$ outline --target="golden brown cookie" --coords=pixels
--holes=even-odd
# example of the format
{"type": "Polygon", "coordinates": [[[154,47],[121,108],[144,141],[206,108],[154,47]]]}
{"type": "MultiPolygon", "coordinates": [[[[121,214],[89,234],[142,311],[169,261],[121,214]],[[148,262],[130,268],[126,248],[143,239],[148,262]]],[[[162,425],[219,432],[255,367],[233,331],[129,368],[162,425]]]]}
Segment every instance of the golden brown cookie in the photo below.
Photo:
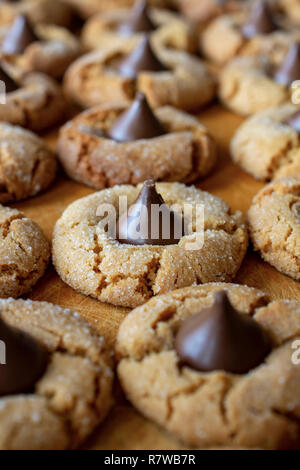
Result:
{"type": "Polygon", "coordinates": [[[215,18],[226,13],[234,11],[239,10],[244,7],[245,1],[233,0],[221,1],[223,0],[178,0],[178,4],[179,9],[182,13],[184,15],[192,21],[197,23],[200,27],[204,27],[206,25],[215,18]]]}
{"type": "Polygon", "coordinates": [[[3,60],[12,65],[27,72],[33,71],[44,73],[55,78],[61,78],[68,67],[81,53],[81,47],[78,39],[70,32],[64,28],[52,25],[43,24],[35,26],[34,30],[37,40],[29,44],[22,53],[8,54],[2,50],[2,45],[11,27],[3,28],[0,31],[0,53],[3,60]]]}
{"type": "Polygon", "coordinates": [[[257,290],[242,286],[218,283],[182,289],[152,299],[144,305],[136,309],[127,316],[120,328],[116,345],[116,352],[119,363],[117,371],[122,386],[128,399],[139,411],[165,428],[187,444],[199,448],[224,446],[235,448],[263,448],[270,449],[292,447],[299,445],[300,429],[299,393],[300,381],[300,366],[292,363],[293,341],[300,338],[300,305],[295,301],[270,301],[267,295],[257,290]],[[175,338],[182,321],[212,305],[216,293],[224,290],[228,292],[230,300],[238,311],[249,315],[260,324],[272,341],[272,351],[262,364],[247,373],[239,375],[223,371],[199,372],[189,366],[182,365],[174,347],[175,338]]]}
{"type": "Polygon", "coordinates": [[[268,262],[278,270],[283,273],[297,280],[300,280],[300,183],[299,179],[289,177],[280,179],[271,183],[264,188],[256,195],[250,208],[248,215],[251,238],[255,249],[259,251],[264,260],[268,262]]]}
{"type": "Polygon", "coordinates": [[[111,356],[103,338],[85,321],[76,313],[48,303],[7,299],[0,299],[0,314],[2,319],[9,324],[32,336],[46,348],[49,354],[49,362],[44,373],[37,383],[32,393],[6,396],[0,397],[0,450],[57,450],[76,447],[104,420],[112,401],[112,384],[113,376],[111,356]]]}
{"type": "Polygon", "coordinates": [[[17,1],[1,0],[0,19],[0,25],[4,25],[11,24],[17,15],[26,14],[33,24],[54,24],[62,26],[67,26],[71,23],[72,15],[72,10],[66,3],[64,0],[23,0],[17,1]]]}
{"type": "Polygon", "coordinates": [[[93,187],[97,189],[101,189],[119,184],[137,184],[151,177],[156,180],[191,182],[208,174],[216,163],[216,144],[206,128],[195,118],[172,107],[165,107],[159,108],[154,112],[169,133],[159,137],[123,143],[117,142],[104,135],[116,120],[128,107],[117,105],[102,105],[84,112],[61,128],[58,143],[58,154],[61,162],[68,176],[77,181],[93,187]]]}
{"type": "Polygon", "coordinates": [[[36,131],[42,131],[59,122],[62,118],[65,111],[65,102],[58,84],[52,78],[40,73],[28,73],[17,80],[17,88],[13,91],[7,91],[6,96],[6,104],[0,104],[0,120],[36,131]]]}
{"type": "Polygon", "coordinates": [[[0,205],[0,297],[6,298],[9,297],[19,297],[30,290],[44,273],[49,261],[50,255],[50,249],[49,244],[39,226],[30,219],[26,218],[22,213],[17,210],[5,207],[0,205]]]}
{"type": "Polygon", "coordinates": [[[41,139],[30,131],[4,123],[0,123],[0,203],[6,203],[23,199],[34,196],[47,188],[51,183],[55,177],[57,165],[55,155],[41,139]]]}
{"type": "MultiPolygon", "coordinates": [[[[87,18],[95,14],[122,8],[130,8],[134,5],[136,0],[76,0],[64,0],[65,3],[73,7],[83,18],[87,18]]],[[[147,0],[148,6],[159,8],[172,8],[176,6],[177,0],[147,0]]]]}
{"type": "Polygon", "coordinates": [[[300,109],[296,106],[291,104],[287,104],[277,108],[272,108],[257,114],[247,119],[237,131],[231,142],[231,152],[233,161],[257,179],[267,181],[277,178],[290,176],[300,179],[300,140],[299,133],[287,121],[300,109]]]}
{"type": "Polygon", "coordinates": [[[66,72],[64,86],[66,93],[75,101],[84,107],[90,107],[98,104],[111,103],[119,104],[132,102],[136,91],[141,91],[146,95],[150,105],[154,108],[169,105],[185,110],[195,110],[211,101],[215,95],[216,89],[215,79],[201,60],[184,52],[180,51],[161,49],[159,53],[159,59],[167,67],[167,71],[150,72],[144,71],[139,73],[137,79],[128,78],[120,75],[117,68],[121,61],[130,55],[133,49],[124,43],[124,47],[112,48],[93,52],[83,56],[75,61],[66,72]]]}
{"type": "Polygon", "coordinates": [[[248,235],[243,216],[240,212],[233,213],[224,201],[198,189],[177,183],[157,183],[157,188],[167,205],[171,206],[176,203],[182,208],[185,203],[190,203],[194,211],[198,205],[204,206],[204,243],[202,248],[190,250],[190,243],[198,235],[196,222],[202,216],[197,212],[193,226],[193,234],[182,237],[178,244],[163,246],[146,245],[136,246],[120,243],[110,236],[100,222],[101,218],[97,213],[102,204],[111,204],[119,215],[120,196],[127,196],[129,207],[136,200],[140,188],[132,186],[118,186],[95,193],[70,205],[56,224],[53,240],[53,259],[57,272],[64,281],[76,290],[96,298],[101,301],[128,307],[134,307],[145,302],[152,296],[190,285],[220,280],[229,282],[234,278],[244,258],[248,244],[248,235]]]}
{"type": "Polygon", "coordinates": [[[270,64],[265,62],[262,58],[239,57],[234,59],[225,66],[220,75],[220,82],[219,95],[220,99],[225,106],[237,113],[245,116],[254,114],[271,107],[278,106],[290,100],[290,91],[288,87],[282,84],[276,82],[268,72],[270,64]]]}
{"type": "MultiPolygon", "coordinates": [[[[131,13],[131,10],[125,9],[117,9],[111,11],[100,13],[94,16],[87,21],[83,29],[82,36],[82,41],[87,49],[93,49],[109,47],[117,47],[125,42],[131,47],[135,45],[139,42],[141,34],[136,33],[129,35],[120,34],[119,29],[121,25],[125,23],[131,13]]],[[[151,34],[153,43],[156,49],[163,47],[179,50],[183,50],[190,53],[195,53],[198,48],[196,32],[191,23],[185,20],[177,14],[166,10],[156,9],[150,9],[149,16],[156,28],[151,34]]]]}

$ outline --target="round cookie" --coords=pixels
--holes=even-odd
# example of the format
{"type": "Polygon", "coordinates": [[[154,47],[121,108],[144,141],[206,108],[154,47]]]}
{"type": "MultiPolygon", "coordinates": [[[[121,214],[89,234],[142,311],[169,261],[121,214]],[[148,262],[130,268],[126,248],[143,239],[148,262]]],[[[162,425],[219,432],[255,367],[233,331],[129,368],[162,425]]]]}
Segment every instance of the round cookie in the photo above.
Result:
{"type": "Polygon", "coordinates": [[[262,58],[238,57],[227,64],[220,73],[220,80],[219,97],[222,103],[232,111],[245,116],[254,114],[271,107],[278,106],[290,100],[290,92],[288,87],[283,84],[277,82],[268,74],[270,64],[262,58]]]}
{"type": "MultiPolygon", "coordinates": [[[[75,61],[67,70],[64,81],[64,88],[67,95],[82,107],[90,107],[95,105],[108,103],[112,104],[129,103],[133,101],[136,91],[143,92],[146,96],[151,107],[153,108],[170,105],[183,110],[195,110],[211,101],[215,95],[216,89],[215,77],[209,72],[205,64],[197,58],[184,52],[161,48],[156,54],[162,64],[168,70],[158,71],[140,71],[135,78],[123,76],[119,73],[118,68],[123,60],[129,58],[136,48],[129,48],[126,42],[123,46],[92,52],[83,56],[75,61]]],[[[147,47],[143,40],[137,47],[147,47]]],[[[138,55],[143,56],[141,50],[138,55]]]]}
{"type": "Polygon", "coordinates": [[[243,286],[219,283],[181,289],[153,299],[130,313],[120,327],[116,345],[116,353],[119,364],[117,370],[122,387],[129,401],[143,414],[156,422],[190,446],[205,448],[225,446],[229,448],[261,448],[272,449],[299,446],[300,426],[299,397],[300,367],[292,363],[293,341],[300,338],[300,305],[295,301],[271,301],[263,292],[243,286]],[[218,291],[226,291],[233,306],[241,313],[251,316],[261,326],[272,342],[272,351],[261,365],[244,374],[234,374],[222,371],[201,372],[181,363],[175,348],[175,339],[182,322],[213,304],[218,291]]]}
{"type": "MultiPolygon", "coordinates": [[[[132,14],[131,10],[125,9],[118,9],[101,13],[90,18],[86,23],[82,32],[82,42],[87,49],[98,49],[108,47],[117,47],[125,42],[131,47],[137,44],[141,38],[141,33],[122,34],[119,30],[121,26],[125,24],[132,14]]],[[[149,9],[148,16],[156,29],[150,32],[153,44],[157,49],[164,47],[179,50],[183,50],[190,53],[196,53],[198,48],[196,32],[192,24],[177,14],[166,10],[156,9],[149,9]]]]}
{"type": "Polygon", "coordinates": [[[0,19],[0,25],[6,25],[11,24],[18,15],[22,14],[26,14],[31,22],[36,25],[41,24],[53,24],[63,26],[67,26],[71,23],[72,15],[72,10],[66,3],[64,0],[27,0],[13,1],[1,0],[0,19]]]}
{"type": "Polygon", "coordinates": [[[56,159],[54,154],[48,147],[43,140],[31,132],[16,126],[4,123],[0,123],[0,203],[4,204],[10,202],[21,200],[36,195],[47,188],[52,182],[55,176],[57,167],[56,159]]]}
{"type": "Polygon", "coordinates": [[[272,108],[257,114],[247,119],[237,131],[231,142],[231,152],[233,161],[257,179],[267,181],[278,178],[291,176],[300,179],[300,141],[299,134],[289,121],[292,117],[299,109],[296,105],[287,104],[277,108],[272,108]]]}
{"type": "Polygon", "coordinates": [[[255,250],[259,251],[264,260],[271,264],[279,271],[297,280],[300,280],[300,214],[300,180],[289,177],[276,180],[265,187],[256,195],[249,210],[248,215],[249,225],[251,237],[255,250]]]}
{"type": "Polygon", "coordinates": [[[29,291],[37,282],[44,273],[49,262],[50,254],[50,249],[48,241],[39,226],[33,221],[25,217],[22,213],[17,210],[6,207],[0,205],[0,297],[4,298],[11,297],[18,297],[29,291]]]}
{"type": "MultiPolygon", "coordinates": [[[[0,121],[5,121],[11,124],[19,125],[23,127],[36,131],[42,131],[52,126],[61,120],[65,111],[65,102],[60,88],[56,82],[46,75],[39,73],[25,73],[22,77],[17,80],[10,90],[6,85],[6,103],[0,105],[0,121]]],[[[0,70],[0,79],[4,81],[7,86],[7,76],[2,78],[2,70],[0,70]]],[[[8,77],[9,81],[12,78],[8,77]]]]}
{"type": "MultiPolygon", "coordinates": [[[[68,4],[74,8],[83,18],[87,18],[95,14],[118,9],[123,8],[130,8],[134,5],[136,0],[76,0],[64,0],[64,2],[68,4]]],[[[173,8],[176,4],[177,0],[147,0],[148,6],[159,8],[173,8]]]]}
{"type": "Polygon", "coordinates": [[[70,32],[64,28],[52,25],[42,24],[32,28],[26,17],[18,16],[12,26],[6,28],[2,28],[0,32],[0,48],[2,59],[11,65],[27,72],[31,71],[44,73],[55,78],[61,78],[68,67],[81,53],[81,47],[78,39],[70,32]],[[31,40],[25,41],[19,50],[21,39],[16,39],[31,33],[26,32],[27,28],[32,34],[31,40]],[[15,38],[11,37],[12,31],[16,31],[15,38]]]}
{"type": "Polygon", "coordinates": [[[98,189],[102,189],[119,184],[137,184],[149,178],[157,180],[191,182],[208,174],[216,164],[216,144],[206,128],[195,118],[172,107],[164,107],[156,109],[155,114],[168,133],[155,138],[138,140],[131,142],[118,142],[106,136],[108,130],[118,118],[129,107],[118,105],[103,105],[91,109],[84,112],[61,128],[57,147],[59,158],[68,176],[77,181],[98,189]]]}
{"type": "Polygon", "coordinates": [[[220,280],[228,282],[234,278],[245,256],[248,244],[248,235],[243,216],[240,212],[231,213],[230,209],[224,201],[208,193],[177,183],[159,183],[155,186],[168,206],[178,204],[182,209],[185,203],[189,203],[195,211],[198,206],[204,207],[204,243],[202,248],[189,246],[195,240],[201,215],[197,212],[192,229],[193,234],[183,236],[177,244],[163,245],[150,245],[135,246],[131,244],[121,243],[109,234],[100,222],[101,218],[98,211],[102,204],[111,205],[119,216],[120,197],[126,197],[130,207],[139,195],[140,187],[128,186],[118,186],[95,193],[85,198],[76,201],[67,208],[55,226],[53,241],[53,262],[60,277],[74,289],[101,301],[127,307],[134,307],[143,303],[155,295],[190,285],[220,280]]]}
{"type": "MultiPolygon", "coordinates": [[[[102,336],[76,313],[48,303],[7,299],[0,299],[0,318],[10,325],[32,336],[45,347],[49,355],[48,364],[45,371],[36,384],[32,393],[0,396],[0,450],[58,450],[77,447],[104,419],[112,402],[112,384],[113,376],[111,355],[102,336]]],[[[9,367],[9,361],[5,367],[9,367]]]]}

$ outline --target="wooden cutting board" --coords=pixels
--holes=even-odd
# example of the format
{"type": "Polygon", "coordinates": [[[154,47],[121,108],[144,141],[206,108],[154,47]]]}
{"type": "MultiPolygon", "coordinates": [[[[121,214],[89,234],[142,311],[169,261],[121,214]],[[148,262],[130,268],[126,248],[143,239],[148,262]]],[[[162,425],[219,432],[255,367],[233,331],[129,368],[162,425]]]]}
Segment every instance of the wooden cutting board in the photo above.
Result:
{"type": "MultiPolygon", "coordinates": [[[[216,139],[219,149],[219,161],[217,167],[210,177],[199,183],[198,187],[224,199],[234,211],[238,209],[246,213],[253,197],[263,186],[233,164],[229,155],[229,142],[235,131],[242,122],[241,118],[216,105],[199,114],[199,118],[209,129],[216,139]]],[[[182,449],[186,448],[171,436],[143,417],[127,403],[116,381],[115,392],[115,405],[105,422],[83,447],[90,449],[132,450],[137,449],[182,449]]],[[[129,310],[114,307],[97,301],[77,293],[61,281],[51,266],[47,272],[28,297],[34,300],[47,301],[76,310],[85,318],[101,330],[109,343],[113,346],[119,326],[129,310]]],[[[33,199],[15,205],[40,225],[50,241],[55,223],[65,209],[72,201],[90,194],[94,190],[68,180],[61,172],[49,191],[33,199]]],[[[300,284],[281,274],[260,259],[250,248],[247,256],[236,278],[236,282],[264,290],[274,299],[286,298],[300,300],[300,284]]],[[[49,144],[55,149],[56,131],[44,136],[49,144]]]]}

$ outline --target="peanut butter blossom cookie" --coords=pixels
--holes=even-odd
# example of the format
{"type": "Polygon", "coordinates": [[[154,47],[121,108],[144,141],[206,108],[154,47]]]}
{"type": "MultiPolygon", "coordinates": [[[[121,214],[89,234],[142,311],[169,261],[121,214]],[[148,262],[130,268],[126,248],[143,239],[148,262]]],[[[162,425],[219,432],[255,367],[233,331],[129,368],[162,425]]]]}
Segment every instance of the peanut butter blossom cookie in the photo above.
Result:
{"type": "Polygon", "coordinates": [[[113,377],[111,355],[102,337],[76,313],[45,302],[38,302],[8,299],[0,299],[0,339],[5,345],[5,354],[0,366],[0,450],[57,450],[76,447],[86,438],[105,417],[111,405],[111,391],[113,377]]]}
{"type": "Polygon", "coordinates": [[[50,247],[48,242],[39,226],[30,219],[26,218],[22,213],[17,210],[5,207],[0,205],[0,297],[18,297],[29,291],[36,283],[44,273],[49,262],[50,254],[50,247]]]}
{"type": "Polygon", "coordinates": [[[71,22],[72,18],[72,9],[66,4],[65,0],[0,0],[0,25],[10,25],[18,15],[26,14],[33,24],[52,24],[64,26],[68,26],[71,22]]]}
{"type": "Polygon", "coordinates": [[[102,105],[93,108],[79,115],[61,129],[57,147],[60,160],[65,170],[69,176],[77,181],[99,189],[113,186],[117,184],[137,184],[151,177],[157,180],[191,182],[206,175],[214,166],[216,162],[216,145],[208,130],[193,117],[169,106],[158,108],[153,112],[147,102],[145,95],[139,93],[131,106],[109,105],[102,105]]]}
{"type": "Polygon", "coordinates": [[[53,260],[58,273],[65,282],[78,291],[96,298],[101,301],[127,307],[134,307],[143,303],[153,296],[186,286],[219,280],[226,281],[232,280],[240,267],[248,246],[248,237],[243,215],[239,212],[232,213],[224,201],[205,192],[177,183],[156,183],[148,180],[142,188],[131,186],[118,186],[95,193],[70,205],[56,224],[53,240],[53,260]],[[119,208],[120,200],[126,198],[129,208],[119,208]],[[192,220],[184,209],[187,203],[190,211],[194,216],[192,220]],[[105,218],[109,210],[114,224],[105,218]],[[202,227],[204,223],[204,241],[202,227]],[[203,222],[203,208],[205,214],[203,222]]]}
{"type": "Polygon", "coordinates": [[[254,247],[258,251],[264,259],[281,272],[288,275],[296,280],[300,280],[300,180],[289,177],[276,180],[261,190],[255,197],[248,213],[250,232],[254,247]]]}
{"type": "Polygon", "coordinates": [[[57,26],[49,25],[41,25],[33,27],[28,19],[25,15],[20,15],[15,20],[13,24],[5,30],[0,32],[0,49],[2,53],[2,58],[14,66],[26,71],[34,71],[41,72],[60,79],[68,67],[79,55],[81,50],[79,42],[68,30],[57,26]]]}
{"type": "Polygon", "coordinates": [[[5,85],[5,95],[6,103],[0,105],[0,121],[5,121],[9,123],[19,125],[26,128],[37,131],[42,131],[57,123],[62,118],[65,111],[65,103],[60,88],[55,81],[46,75],[39,73],[26,73],[17,79],[13,78],[3,65],[0,64],[0,79],[5,85]]]}
{"type": "Polygon", "coordinates": [[[259,180],[268,181],[277,178],[291,176],[300,179],[300,143],[299,139],[300,127],[300,112],[298,107],[290,104],[287,104],[277,108],[272,108],[257,114],[248,119],[237,131],[231,143],[231,151],[233,160],[245,170],[259,180]]]}
{"type": "Polygon", "coordinates": [[[243,286],[217,283],[182,289],[154,298],[128,315],[119,330],[116,346],[118,365],[117,371],[122,386],[128,399],[139,411],[165,428],[188,445],[196,447],[263,448],[267,449],[298,448],[300,435],[299,390],[300,384],[300,367],[292,362],[294,340],[300,340],[300,305],[295,301],[271,301],[263,292],[243,286]]]}
{"type": "Polygon", "coordinates": [[[4,123],[0,123],[0,203],[5,203],[19,200],[34,196],[48,187],[53,180],[55,176],[57,165],[55,155],[47,146],[44,141],[31,132],[16,126],[4,123]]]}
{"type": "Polygon", "coordinates": [[[291,100],[291,94],[293,91],[292,85],[300,76],[300,43],[294,41],[291,45],[282,63],[277,66],[273,63],[266,61],[264,57],[254,58],[237,58],[230,62],[222,71],[220,77],[220,85],[219,96],[224,105],[233,111],[243,115],[249,115],[254,114],[268,108],[280,105],[291,100]]]}
{"type": "Polygon", "coordinates": [[[178,51],[162,47],[155,49],[148,35],[143,35],[137,45],[130,45],[125,41],[116,46],[93,52],[83,56],[75,61],[66,72],[64,84],[66,94],[76,102],[84,107],[88,107],[99,104],[112,103],[116,104],[133,102],[136,91],[142,92],[147,96],[150,106],[155,107],[171,105],[184,110],[195,110],[211,101],[215,95],[216,89],[215,77],[209,72],[205,64],[198,58],[182,51],[178,51]]]}

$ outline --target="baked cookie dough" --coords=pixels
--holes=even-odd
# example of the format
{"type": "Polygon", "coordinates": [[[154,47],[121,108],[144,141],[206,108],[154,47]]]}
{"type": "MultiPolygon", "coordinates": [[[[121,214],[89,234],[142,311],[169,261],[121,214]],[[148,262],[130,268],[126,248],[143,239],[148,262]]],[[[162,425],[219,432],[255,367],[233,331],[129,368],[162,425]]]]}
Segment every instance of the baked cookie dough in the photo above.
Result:
{"type": "Polygon", "coordinates": [[[200,0],[178,0],[178,7],[182,14],[188,18],[192,21],[197,23],[200,27],[204,27],[211,21],[215,18],[226,13],[234,11],[239,10],[244,7],[244,3],[249,3],[244,0],[242,2],[238,0],[200,0]]]}
{"type": "Polygon", "coordinates": [[[44,73],[55,78],[61,78],[68,67],[81,54],[81,47],[78,39],[70,32],[66,29],[58,26],[44,24],[38,25],[33,28],[28,22],[27,18],[23,16],[18,16],[12,26],[0,29],[0,53],[3,60],[16,67],[27,72],[32,71],[44,73]],[[17,45],[17,39],[11,37],[12,31],[17,29],[19,38],[22,34],[22,28],[24,35],[25,28],[29,28],[32,33],[32,39],[27,41],[23,41],[22,48],[18,50],[19,42],[17,45]]]}
{"type": "Polygon", "coordinates": [[[129,107],[120,105],[101,105],[84,112],[61,128],[57,146],[59,158],[68,176],[77,181],[99,190],[119,184],[137,184],[149,178],[157,180],[191,182],[208,174],[216,164],[216,144],[206,128],[195,118],[185,113],[168,106],[156,109],[155,114],[168,133],[159,137],[128,142],[118,142],[106,136],[106,132],[116,120],[129,107]]]}
{"type": "Polygon", "coordinates": [[[31,132],[19,127],[0,122],[0,203],[4,204],[34,196],[47,188],[52,182],[55,176],[57,165],[55,155],[48,147],[43,140],[31,132]]]}
{"type": "Polygon", "coordinates": [[[248,217],[251,237],[255,250],[259,251],[264,260],[271,264],[279,271],[297,280],[300,280],[300,180],[289,177],[277,180],[264,187],[255,197],[248,213],[248,217]]]}
{"type": "Polygon", "coordinates": [[[219,283],[181,289],[153,299],[129,314],[121,325],[116,345],[116,353],[119,364],[117,370],[122,387],[129,401],[143,414],[156,422],[187,444],[199,448],[216,447],[225,446],[229,448],[262,448],[269,449],[299,447],[300,427],[299,395],[300,379],[300,367],[292,363],[292,343],[300,338],[300,306],[296,301],[272,301],[263,292],[243,286],[219,283]],[[175,337],[183,321],[213,304],[216,294],[220,291],[226,291],[232,304],[238,311],[249,315],[258,322],[271,339],[272,351],[261,365],[244,374],[238,375],[222,371],[202,372],[181,364],[175,349],[175,337]]]}
{"type": "MultiPolygon", "coordinates": [[[[64,0],[64,4],[65,3],[73,7],[83,18],[87,18],[95,14],[118,9],[123,8],[130,8],[134,5],[136,0],[76,0],[64,0]]],[[[176,7],[177,0],[146,0],[149,6],[157,8],[172,8],[176,7]]]]}
{"type": "MultiPolygon", "coordinates": [[[[126,9],[117,9],[110,11],[101,13],[90,18],[86,23],[83,29],[82,36],[82,42],[87,49],[93,49],[122,46],[126,42],[131,47],[135,46],[140,41],[141,33],[124,34],[119,31],[120,27],[127,21],[133,11],[126,9]]],[[[166,10],[156,9],[149,9],[148,15],[156,29],[150,32],[153,44],[156,49],[163,47],[179,50],[183,50],[190,53],[196,53],[198,49],[197,38],[196,32],[192,24],[177,14],[166,10]]]]}
{"type": "Polygon", "coordinates": [[[190,203],[194,209],[199,204],[204,206],[205,213],[204,222],[204,246],[200,249],[190,250],[190,242],[195,240],[195,233],[200,214],[196,215],[193,227],[194,235],[183,236],[178,244],[163,246],[152,245],[134,246],[118,242],[105,231],[98,214],[98,208],[103,204],[112,204],[119,216],[119,204],[121,196],[127,196],[128,206],[132,205],[138,196],[141,186],[118,186],[95,193],[70,205],[56,224],[53,240],[53,259],[57,272],[64,281],[76,290],[104,302],[127,307],[134,307],[144,303],[152,296],[190,285],[216,281],[231,281],[236,274],[245,256],[248,244],[248,236],[244,218],[240,212],[233,213],[224,201],[198,189],[177,183],[159,183],[155,186],[167,205],[171,206],[176,203],[182,208],[185,203],[190,203]]]}
{"type": "Polygon", "coordinates": [[[36,25],[41,24],[55,24],[61,26],[66,26],[70,25],[72,17],[72,9],[62,0],[25,0],[15,1],[1,0],[0,19],[0,26],[11,24],[18,15],[22,14],[26,14],[31,22],[36,25]]]}
{"type": "MultiPolygon", "coordinates": [[[[119,66],[125,58],[128,58],[135,48],[129,48],[126,42],[123,46],[96,51],[85,55],[75,61],[69,68],[65,75],[64,86],[65,91],[68,96],[83,107],[90,107],[95,105],[109,103],[116,104],[132,102],[137,91],[143,92],[147,97],[149,104],[153,108],[169,105],[185,110],[195,110],[208,103],[214,98],[216,91],[216,83],[215,78],[208,70],[206,65],[199,59],[185,52],[161,48],[160,52],[156,51],[158,57],[167,70],[154,72],[148,71],[142,71],[138,73],[136,78],[122,76],[118,70],[119,66]]],[[[143,46],[144,42],[135,47],[143,46]]]]}
{"type": "Polygon", "coordinates": [[[30,219],[26,218],[22,213],[17,210],[0,205],[0,297],[4,298],[11,297],[17,298],[29,291],[37,282],[44,273],[48,264],[50,256],[50,249],[49,244],[39,226],[30,219]]]}
{"type": "Polygon", "coordinates": [[[270,64],[262,58],[240,57],[233,60],[223,68],[220,74],[220,78],[219,97],[222,103],[231,110],[237,113],[245,116],[254,114],[268,108],[278,106],[290,100],[290,91],[289,87],[275,81],[271,75],[269,75],[270,64]]]}
{"type": "Polygon", "coordinates": [[[44,373],[35,385],[33,393],[10,395],[0,397],[0,450],[58,450],[77,447],[104,419],[110,407],[112,399],[112,383],[113,377],[111,355],[102,337],[85,321],[76,313],[48,303],[8,299],[0,299],[0,315],[2,320],[32,336],[45,347],[49,355],[48,364],[44,373]]]}
{"type": "MultiPolygon", "coordinates": [[[[61,120],[65,111],[65,102],[59,86],[53,79],[44,74],[31,72],[33,73],[24,74],[17,80],[11,92],[6,86],[6,104],[0,104],[0,121],[3,121],[36,131],[42,131],[52,126],[61,120]]],[[[0,70],[0,78],[3,79],[0,70]]]]}
{"type": "Polygon", "coordinates": [[[280,107],[268,109],[247,119],[237,131],[231,142],[231,152],[233,161],[257,179],[265,181],[269,181],[278,178],[290,176],[300,179],[300,139],[299,134],[289,121],[300,110],[297,106],[290,104],[286,104],[280,107]]]}

